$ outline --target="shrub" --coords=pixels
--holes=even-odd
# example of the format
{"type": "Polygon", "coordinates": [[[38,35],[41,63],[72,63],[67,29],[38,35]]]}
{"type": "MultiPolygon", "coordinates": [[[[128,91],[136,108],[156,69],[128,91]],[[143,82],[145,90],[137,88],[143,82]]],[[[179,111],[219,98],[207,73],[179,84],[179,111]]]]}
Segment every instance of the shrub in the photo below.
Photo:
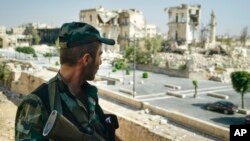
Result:
{"type": "Polygon", "coordinates": [[[35,54],[33,54],[33,57],[36,58],[38,56],[35,54]]]}
{"type": "Polygon", "coordinates": [[[146,72],[145,71],[142,75],[143,78],[148,78],[148,73],[146,72]]]}
{"type": "Polygon", "coordinates": [[[20,53],[21,52],[27,54],[32,54],[34,58],[35,55],[36,57],[36,54],[34,48],[27,46],[29,47],[17,47],[15,50],[20,53]]]}
{"type": "Polygon", "coordinates": [[[127,68],[126,70],[126,75],[129,75],[130,73],[130,72],[127,68]]]}
{"type": "Polygon", "coordinates": [[[46,52],[47,53],[43,54],[44,57],[48,57],[48,58],[52,57],[52,53],[46,52]]]}
{"type": "Polygon", "coordinates": [[[57,60],[55,63],[56,66],[59,66],[59,62],[57,60]]]}
{"type": "Polygon", "coordinates": [[[115,64],[115,68],[118,70],[120,70],[121,69],[123,64],[122,63],[121,61],[117,61],[115,64]]]}
{"type": "Polygon", "coordinates": [[[117,70],[118,69],[114,68],[113,67],[112,72],[116,72],[117,70]]]}

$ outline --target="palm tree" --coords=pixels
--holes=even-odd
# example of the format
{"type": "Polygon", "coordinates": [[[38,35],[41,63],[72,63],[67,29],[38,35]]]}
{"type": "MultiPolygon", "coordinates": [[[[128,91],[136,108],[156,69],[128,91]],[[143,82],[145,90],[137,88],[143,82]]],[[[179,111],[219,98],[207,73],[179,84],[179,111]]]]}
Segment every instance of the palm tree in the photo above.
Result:
{"type": "Polygon", "coordinates": [[[244,109],[244,95],[245,93],[250,92],[250,73],[245,71],[235,71],[237,72],[232,72],[231,75],[231,80],[233,87],[235,91],[241,94],[242,109],[243,107],[244,109]]]}
{"type": "Polygon", "coordinates": [[[194,96],[192,97],[196,98],[197,94],[198,83],[197,80],[193,80],[192,83],[194,87],[195,91],[194,96]]]}

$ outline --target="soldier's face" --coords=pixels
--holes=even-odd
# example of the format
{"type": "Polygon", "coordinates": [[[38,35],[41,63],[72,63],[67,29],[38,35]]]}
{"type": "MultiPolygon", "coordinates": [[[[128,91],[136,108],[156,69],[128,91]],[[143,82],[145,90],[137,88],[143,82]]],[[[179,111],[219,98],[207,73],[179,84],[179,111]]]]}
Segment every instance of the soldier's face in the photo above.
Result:
{"type": "Polygon", "coordinates": [[[92,58],[91,56],[91,60],[90,62],[85,69],[86,69],[86,72],[87,80],[94,80],[95,76],[95,74],[96,74],[98,70],[100,65],[101,65],[102,61],[101,59],[102,51],[101,44],[97,44],[99,45],[97,51],[96,50],[96,54],[95,58],[92,58]]]}

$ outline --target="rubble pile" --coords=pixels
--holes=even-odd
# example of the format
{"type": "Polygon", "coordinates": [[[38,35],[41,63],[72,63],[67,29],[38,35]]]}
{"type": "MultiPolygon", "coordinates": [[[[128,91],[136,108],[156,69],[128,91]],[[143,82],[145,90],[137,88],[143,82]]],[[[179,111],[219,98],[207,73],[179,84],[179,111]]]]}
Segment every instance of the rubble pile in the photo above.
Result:
{"type": "Polygon", "coordinates": [[[243,70],[250,71],[250,62],[247,58],[247,55],[248,57],[250,51],[246,49],[242,48],[234,48],[230,53],[230,55],[223,55],[217,54],[209,55],[205,55],[197,53],[185,54],[182,55],[173,53],[162,53],[161,56],[164,57],[166,67],[170,69],[183,69],[180,67],[186,64],[187,66],[187,71],[192,72],[205,72],[207,75],[208,79],[224,82],[230,82],[230,73],[237,70],[243,70]]]}

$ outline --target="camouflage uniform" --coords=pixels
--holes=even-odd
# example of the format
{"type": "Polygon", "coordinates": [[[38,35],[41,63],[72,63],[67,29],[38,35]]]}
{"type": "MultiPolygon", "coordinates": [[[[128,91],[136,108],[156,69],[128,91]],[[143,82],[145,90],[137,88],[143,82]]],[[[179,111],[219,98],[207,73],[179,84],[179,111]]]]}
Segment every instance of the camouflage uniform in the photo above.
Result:
{"type": "Polygon", "coordinates": [[[42,135],[42,132],[49,115],[51,111],[49,100],[49,83],[55,83],[55,93],[60,95],[61,106],[62,110],[62,114],[70,121],[81,131],[88,134],[92,134],[94,131],[106,140],[110,140],[108,136],[109,136],[108,129],[107,131],[104,118],[104,114],[98,103],[97,88],[91,85],[86,82],[82,87],[83,93],[84,91],[83,97],[76,98],[69,90],[68,86],[63,82],[59,73],[47,83],[43,84],[29,95],[25,97],[19,106],[17,111],[15,123],[15,140],[31,140],[38,141],[42,140],[44,141],[49,140],[42,135]],[[78,106],[82,107],[81,104],[84,106],[81,108],[85,114],[81,115],[73,115],[72,110],[78,106]],[[79,123],[74,116],[80,116],[85,124],[79,123]]]}

